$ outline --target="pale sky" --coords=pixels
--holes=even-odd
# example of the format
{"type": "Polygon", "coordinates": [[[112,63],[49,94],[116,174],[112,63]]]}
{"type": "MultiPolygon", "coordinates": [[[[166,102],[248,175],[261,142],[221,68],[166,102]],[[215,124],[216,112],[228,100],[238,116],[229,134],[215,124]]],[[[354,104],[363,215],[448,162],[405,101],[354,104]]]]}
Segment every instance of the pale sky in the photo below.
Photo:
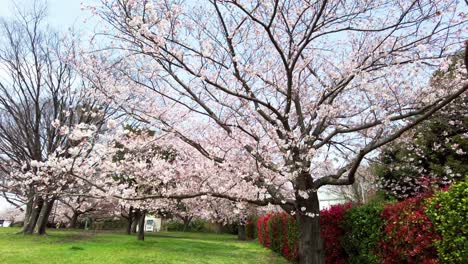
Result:
{"type": "MultiPolygon", "coordinates": [[[[71,27],[79,29],[86,27],[86,24],[83,23],[83,19],[89,15],[85,12],[81,11],[81,3],[89,4],[96,1],[88,0],[39,0],[47,2],[48,6],[48,13],[47,22],[52,26],[58,30],[64,31],[71,27]]],[[[34,0],[0,0],[0,16],[5,17],[11,16],[15,5],[19,6],[21,8],[32,6],[34,0]]]]}
{"type": "MultiPolygon", "coordinates": [[[[77,22],[78,22],[80,16],[82,16],[81,7],[81,0],[47,0],[49,10],[48,15],[48,20],[52,25],[57,26],[70,26],[77,22]]],[[[26,7],[33,4],[34,0],[0,0],[0,16],[11,16],[15,5],[19,6],[21,8],[26,7]]]]}

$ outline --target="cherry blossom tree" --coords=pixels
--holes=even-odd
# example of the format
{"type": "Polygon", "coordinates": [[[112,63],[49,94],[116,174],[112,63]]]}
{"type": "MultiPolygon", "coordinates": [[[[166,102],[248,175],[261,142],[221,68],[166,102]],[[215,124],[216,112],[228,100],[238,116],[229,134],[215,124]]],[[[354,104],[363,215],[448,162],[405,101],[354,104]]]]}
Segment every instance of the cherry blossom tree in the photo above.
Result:
{"type": "MultiPolygon", "coordinates": [[[[187,150],[173,166],[162,162],[165,171],[178,170],[184,174],[171,173],[168,177],[176,177],[177,186],[172,190],[150,188],[145,192],[127,192],[119,195],[127,200],[147,200],[156,198],[187,199],[207,195],[239,202],[278,205],[297,218],[299,229],[299,247],[300,263],[324,263],[324,254],[320,231],[318,189],[327,185],[348,185],[353,183],[361,162],[379,148],[391,142],[460,96],[467,96],[466,70],[459,66],[453,78],[438,86],[430,86],[429,81],[433,71],[448,66],[448,56],[460,50],[466,37],[466,7],[456,0],[417,0],[337,1],[282,0],[260,1],[222,0],[188,1],[175,0],[159,1],[103,0],[101,5],[89,8],[107,24],[102,33],[93,39],[95,45],[109,44],[85,55],[85,60],[78,66],[96,88],[95,95],[113,103],[132,117],[170,135],[178,148],[187,150]],[[191,185],[183,180],[197,181],[198,189],[191,185]],[[212,175],[195,180],[206,172],[212,175]],[[201,184],[203,178],[210,184],[201,184]]],[[[147,164],[139,162],[138,168],[144,168],[147,164]]]]}
{"type": "Polygon", "coordinates": [[[76,197],[64,197],[60,198],[58,204],[56,205],[59,209],[54,214],[62,216],[62,220],[66,220],[68,228],[77,228],[78,221],[80,216],[84,215],[90,212],[96,211],[100,209],[99,201],[90,199],[86,199],[85,197],[80,196],[76,197]]]}
{"type": "MultiPolygon", "coordinates": [[[[118,131],[106,140],[107,147],[101,149],[110,151],[104,155],[100,152],[99,156],[108,158],[103,159],[99,165],[93,165],[99,170],[101,184],[92,184],[97,189],[92,193],[98,197],[109,196],[120,199],[120,205],[124,208],[129,208],[127,219],[134,221],[144,219],[145,213],[172,214],[188,220],[194,217],[208,219],[217,218],[219,222],[228,223],[241,213],[234,208],[242,207],[232,193],[238,193],[244,191],[248,187],[234,181],[223,182],[216,174],[228,174],[232,177],[236,177],[238,173],[251,173],[251,166],[235,172],[228,166],[228,171],[207,159],[176,137],[171,134],[159,133],[145,129],[134,129],[127,126],[122,130],[118,131]],[[224,197],[227,201],[219,200],[224,197]]],[[[144,240],[143,221],[139,221],[139,239],[144,240]]],[[[73,172],[79,175],[87,175],[84,173],[73,172]]],[[[251,201],[255,201],[255,197],[251,197],[251,201]]]]}
{"type": "Polygon", "coordinates": [[[75,71],[71,62],[76,55],[77,42],[50,28],[45,22],[47,7],[42,1],[33,1],[32,6],[24,9],[18,6],[13,18],[0,20],[0,111],[0,188],[7,200],[19,206],[26,204],[25,223],[22,230],[24,234],[45,233],[45,227],[53,206],[58,198],[57,193],[67,189],[76,189],[84,186],[67,172],[75,165],[77,156],[84,160],[94,141],[90,138],[102,130],[105,119],[111,114],[105,104],[100,104],[86,97],[83,89],[87,84],[75,71]]]}

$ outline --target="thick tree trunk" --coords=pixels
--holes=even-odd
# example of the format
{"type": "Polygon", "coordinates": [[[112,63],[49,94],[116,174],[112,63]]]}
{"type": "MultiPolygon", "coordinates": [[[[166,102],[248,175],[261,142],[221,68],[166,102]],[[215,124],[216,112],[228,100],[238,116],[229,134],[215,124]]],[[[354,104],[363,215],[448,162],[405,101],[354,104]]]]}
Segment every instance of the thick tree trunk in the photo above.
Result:
{"type": "Polygon", "coordinates": [[[23,229],[21,233],[28,235],[33,234],[38,218],[43,206],[44,202],[44,200],[39,196],[35,196],[33,204],[30,213],[26,219],[25,217],[23,229]]]}
{"type": "Polygon", "coordinates": [[[138,228],[138,240],[144,240],[144,233],[145,219],[146,211],[144,210],[142,211],[141,212],[139,217],[138,228]]]}
{"type": "Polygon", "coordinates": [[[131,231],[133,234],[137,232],[137,226],[139,222],[140,214],[139,210],[136,210],[134,214],[134,216],[131,226],[131,231]]]}
{"type": "Polygon", "coordinates": [[[297,224],[298,222],[299,240],[299,264],[325,264],[325,259],[323,242],[320,229],[320,219],[318,215],[319,211],[319,203],[317,193],[315,192],[309,195],[311,196],[305,201],[304,207],[306,207],[306,211],[301,211],[296,214],[297,224]],[[313,218],[305,213],[314,214],[313,218]]]}
{"type": "Polygon", "coordinates": [[[55,201],[55,199],[53,198],[49,200],[44,202],[44,204],[41,209],[36,225],[36,230],[39,235],[45,235],[46,233],[46,228],[50,214],[52,211],[53,205],[55,201]]]}
{"type": "Polygon", "coordinates": [[[34,206],[35,198],[34,200],[34,195],[29,194],[28,197],[28,203],[27,201],[26,206],[25,215],[23,223],[23,228],[21,232],[23,232],[26,225],[27,225],[27,221],[28,221],[31,215],[34,206]]]}
{"type": "Polygon", "coordinates": [[[128,218],[127,221],[126,233],[127,235],[131,235],[133,220],[132,218],[128,218]]]}

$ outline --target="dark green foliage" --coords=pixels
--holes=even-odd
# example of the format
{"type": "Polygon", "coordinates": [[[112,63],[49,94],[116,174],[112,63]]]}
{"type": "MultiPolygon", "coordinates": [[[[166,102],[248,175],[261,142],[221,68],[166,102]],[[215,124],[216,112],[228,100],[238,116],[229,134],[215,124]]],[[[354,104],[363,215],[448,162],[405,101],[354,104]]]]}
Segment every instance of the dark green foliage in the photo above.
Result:
{"type": "Polygon", "coordinates": [[[123,219],[105,219],[102,223],[102,229],[105,230],[109,230],[124,229],[127,225],[127,220],[122,218],[123,219]]]}
{"type": "MultiPolygon", "coordinates": [[[[219,233],[238,235],[238,224],[227,224],[220,227],[220,229],[213,229],[213,224],[210,224],[208,221],[200,219],[193,219],[185,230],[187,232],[191,232],[214,233],[219,233]]],[[[184,225],[182,221],[169,221],[165,224],[168,231],[173,231],[184,232],[184,225]]]]}
{"type": "Polygon", "coordinates": [[[197,219],[193,219],[189,224],[185,230],[184,229],[184,223],[180,221],[170,221],[166,223],[168,231],[177,231],[198,232],[208,232],[208,230],[206,227],[207,222],[204,220],[197,219]]]}
{"type": "Polygon", "coordinates": [[[380,259],[376,252],[379,246],[379,241],[383,227],[383,222],[380,216],[383,210],[383,205],[373,201],[372,203],[360,206],[353,207],[346,212],[342,224],[342,228],[346,231],[342,241],[342,245],[349,258],[347,263],[354,264],[375,264],[379,263],[380,259]]]}
{"type": "Polygon", "coordinates": [[[289,258],[287,259],[294,260],[298,258],[298,237],[299,235],[298,226],[294,218],[292,217],[291,217],[286,219],[286,239],[287,243],[286,247],[289,251],[290,252],[285,252],[284,248],[283,250],[283,254],[289,258]]]}
{"type": "MultiPolygon", "coordinates": [[[[466,135],[468,131],[468,98],[467,94],[462,94],[459,98],[435,113],[432,117],[406,133],[406,138],[385,147],[380,156],[380,162],[374,164],[373,168],[388,196],[395,197],[401,200],[414,196],[432,189],[436,186],[444,188],[453,182],[461,181],[468,170],[468,139],[466,135]]],[[[464,64],[465,52],[460,52],[452,56],[448,69],[436,71],[433,75],[431,82],[432,86],[444,86],[446,81],[455,78],[455,70],[464,64]]]]}
{"type": "Polygon", "coordinates": [[[454,185],[448,191],[436,193],[433,198],[429,200],[428,205],[426,209],[426,213],[433,223],[436,231],[442,236],[442,240],[434,242],[438,252],[439,261],[442,263],[468,263],[468,182],[464,181],[454,185]]]}
{"type": "Polygon", "coordinates": [[[468,169],[468,140],[465,135],[468,131],[468,99],[460,98],[409,133],[413,135],[403,141],[392,144],[382,150],[378,163],[373,164],[372,168],[382,185],[383,190],[390,196],[395,197],[401,200],[420,194],[435,186],[442,187],[461,180],[468,169]]]}
{"type": "Polygon", "coordinates": [[[277,216],[270,218],[270,219],[268,223],[270,232],[270,236],[271,246],[272,250],[276,252],[281,252],[282,248],[282,240],[283,236],[282,223],[282,217],[278,216],[277,216]]]}
{"type": "Polygon", "coordinates": [[[238,234],[238,225],[236,224],[226,224],[228,225],[223,225],[221,228],[221,233],[231,234],[236,235],[238,234]]]}
{"type": "Polygon", "coordinates": [[[259,218],[255,216],[253,217],[249,217],[249,219],[246,223],[245,228],[246,232],[246,236],[247,240],[252,240],[257,238],[257,232],[256,223],[258,219],[259,218]]]}

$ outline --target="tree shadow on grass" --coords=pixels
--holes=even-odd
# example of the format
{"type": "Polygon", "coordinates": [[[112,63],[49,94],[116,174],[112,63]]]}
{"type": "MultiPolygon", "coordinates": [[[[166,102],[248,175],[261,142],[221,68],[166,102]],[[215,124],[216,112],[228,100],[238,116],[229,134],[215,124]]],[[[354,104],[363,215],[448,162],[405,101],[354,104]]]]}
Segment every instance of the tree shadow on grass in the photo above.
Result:
{"type": "Polygon", "coordinates": [[[56,240],[56,243],[62,243],[60,244],[66,243],[70,243],[89,239],[95,237],[95,234],[87,233],[75,233],[73,234],[69,234],[65,236],[61,236],[60,238],[56,240]]]}

